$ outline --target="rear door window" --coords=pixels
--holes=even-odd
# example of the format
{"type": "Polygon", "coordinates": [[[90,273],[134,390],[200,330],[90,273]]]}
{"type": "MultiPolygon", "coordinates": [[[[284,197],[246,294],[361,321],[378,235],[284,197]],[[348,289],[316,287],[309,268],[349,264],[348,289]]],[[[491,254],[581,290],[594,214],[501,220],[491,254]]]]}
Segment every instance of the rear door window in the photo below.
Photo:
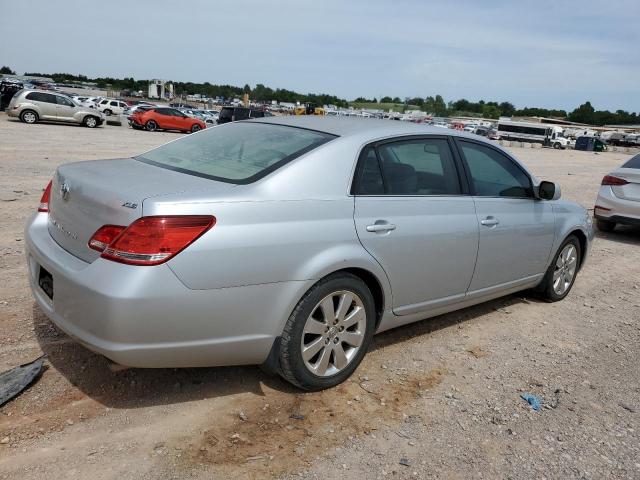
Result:
{"type": "Polygon", "coordinates": [[[57,103],[56,96],[57,95],[54,95],[42,92],[30,92],[26,97],[26,98],[31,100],[55,104],[57,103]]]}
{"type": "Polygon", "coordinates": [[[390,195],[459,195],[461,191],[458,174],[452,152],[447,139],[443,138],[426,138],[422,139],[415,139],[382,144],[378,148],[378,153],[385,185],[385,192],[390,195]]]}

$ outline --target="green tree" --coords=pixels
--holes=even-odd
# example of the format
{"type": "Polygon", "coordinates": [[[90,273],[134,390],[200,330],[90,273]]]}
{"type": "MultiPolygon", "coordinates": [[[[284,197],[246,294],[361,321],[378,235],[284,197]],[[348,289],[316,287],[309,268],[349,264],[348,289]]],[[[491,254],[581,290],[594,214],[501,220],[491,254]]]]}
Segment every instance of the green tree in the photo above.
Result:
{"type": "Polygon", "coordinates": [[[392,98],[388,96],[385,96],[381,98],[380,102],[383,103],[392,103],[392,98]]]}
{"type": "Polygon", "coordinates": [[[434,108],[433,113],[437,116],[447,116],[448,112],[447,106],[442,96],[437,94],[434,100],[434,108]]]}
{"type": "Polygon", "coordinates": [[[504,101],[506,102],[502,102],[497,106],[500,110],[502,115],[510,117],[514,115],[516,110],[514,105],[512,103],[508,102],[504,101]]]}
{"type": "Polygon", "coordinates": [[[595,115],[594,117],[595,110],[589,101],[581,105],[569,114],[568,118],[572,121],[580,123],[592,124],[594,121],[595,115]]]}
{"type": "Polygon", "coordinates": [[[483,110],[482,112],[483,118],[494,119],[498,119],[501,113],[500,109],[497,106],[493,105],[486,104],[483,106],[483,110]]]}
{"type": "Polygon", "coordinates": [[[16,75],[15,74],[17,73],[10,68],[11,67],[6,66],[2,66],[0,69],[0,74],[16,75]]]}

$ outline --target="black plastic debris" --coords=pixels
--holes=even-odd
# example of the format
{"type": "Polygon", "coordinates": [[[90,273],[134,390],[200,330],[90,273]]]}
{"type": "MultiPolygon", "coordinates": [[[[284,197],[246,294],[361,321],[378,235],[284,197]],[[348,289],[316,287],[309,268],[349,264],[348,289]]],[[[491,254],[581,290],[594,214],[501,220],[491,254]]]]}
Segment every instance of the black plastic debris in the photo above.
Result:
{"type": "Polygon", "coordinates": [[[18,395],[25,389],[39,376],[43,369],[44,358],[42,357],[32,362],[18,366],[0,374],[0,407],[18,395]]]}

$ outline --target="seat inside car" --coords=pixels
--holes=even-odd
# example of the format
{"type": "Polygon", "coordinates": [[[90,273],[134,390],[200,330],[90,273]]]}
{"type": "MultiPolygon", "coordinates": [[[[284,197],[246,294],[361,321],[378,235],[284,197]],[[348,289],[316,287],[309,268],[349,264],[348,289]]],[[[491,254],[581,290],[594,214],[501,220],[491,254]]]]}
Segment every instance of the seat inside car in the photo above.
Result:
{"type": "Polygon", "coordinates": [[[385,162],[384,165],[385,177],[388,183],[389,193],[401,195],[409,195],[417,193],[417,185],[418,181],[415,168],[410,165],[399,163],[385,162]]]}

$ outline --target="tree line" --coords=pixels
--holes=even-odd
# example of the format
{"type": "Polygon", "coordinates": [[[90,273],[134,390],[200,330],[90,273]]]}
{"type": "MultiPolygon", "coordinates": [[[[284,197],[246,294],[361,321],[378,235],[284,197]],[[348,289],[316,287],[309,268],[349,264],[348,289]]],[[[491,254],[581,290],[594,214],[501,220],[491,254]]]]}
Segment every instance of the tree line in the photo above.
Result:
{"type": "MultiPolygon", "coordinates": [[[[496,119],[502,116],[531,116],[560,118],[576,122],[595,125],[616,124],[640,124],[640,114],[623,110],[612,112],[606,110],[596,111],[589,100],[570,112],[559,109],[550,109],[531,107],[517,108],[510,102],[481,101],[475,102],[464,99],[446,102],[441,95],[424,97],[406,97],[402,100],[398,97],[383,96],[380,100],[357,97],[352,103],[400,104],[406,106],[416,106],[421,110],[441,117],[452,116],[481,116],[488,119],[496,119]]],[[[340,107],[348,107],[350,102],[333,95],[308,93],[304,94],[281,88],[274,89],[258,83],[254,88],[247,84],[242,87],[230,85],[218,85],[207,82],[202,83],[186,82],[173,82],[176,95],[202,94],[212,98],[241,98],[246,92],[253,101],[262,102],[311,102],[320,105],[334,105],[340,107]]],[[[90,78],[84,75],[77,75],[66,73],[47,74],[43,73],[24,73],[27,75],[49,77],[57,83],[69,83],[88,82],[95,83],[98,88],[110,88],[116,90],[147,91],[149,80],[136,80],[131,77],[122,78],[104,77],[90,78]]],[[[15,74],[8,66],[2,66],[0,73],[15,74]]]]}

